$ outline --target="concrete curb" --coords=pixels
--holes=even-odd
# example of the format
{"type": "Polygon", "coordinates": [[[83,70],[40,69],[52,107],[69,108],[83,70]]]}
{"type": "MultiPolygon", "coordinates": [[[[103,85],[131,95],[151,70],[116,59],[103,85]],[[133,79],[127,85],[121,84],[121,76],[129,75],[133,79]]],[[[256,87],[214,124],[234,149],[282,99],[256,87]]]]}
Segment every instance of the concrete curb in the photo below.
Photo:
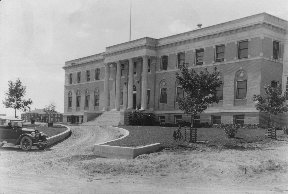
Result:
{"type": "Polygon", "coordinates": [[[102,157],[109,158],[117,158],[128,159],[132,159],[140,155],[155,152],[159,150],[161,146],[160,143],[157,143],[143,146],[133,147],[125,147],[117,146],[103,145],[105,144],[119,140],[124,138],[128,136],[129,135],[129,131],[125,129],[117,127],[113,127],[121,131],[124,135],[124,136],[114,140],[105,142],[103,143],[95,144],[92,151],[95,155],[102,157]]]}
{"type": "Polygon", "coordinates": [[[67,128],[67,130],[61,133],[54,136],[50,137],[47,138],[48,142],[47,146],[50,146],[56,143],[65,139],[66,138],[72,133],[70,128],[68,126],[60,124],[56,124],[59,125],[63,126],[67,128]]]}

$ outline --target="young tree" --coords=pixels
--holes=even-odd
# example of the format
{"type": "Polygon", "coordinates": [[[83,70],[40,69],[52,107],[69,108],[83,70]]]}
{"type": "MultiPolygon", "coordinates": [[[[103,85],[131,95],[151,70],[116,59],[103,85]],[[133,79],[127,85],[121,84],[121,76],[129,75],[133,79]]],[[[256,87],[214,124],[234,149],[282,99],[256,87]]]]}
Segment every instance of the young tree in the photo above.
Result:
{"type": "Polygon", "coordinates": [[[48,123],[51,123],[51,115],[55,114],[56,113],[57,113],[55,109],[56,106],[52,103],[49,105],[47,105],[44,109],[44,111],[47,115],[48,113],[48,123]]]}
{"type": "Polygon", "coordinates": [[[272,81],[270,85],[268,85],[264,86],[265,92],[264,96],[258,95],[254,95],[252,100],[256,102],[256,109],[260,111],[268,114],[268,128],[272,127],[271,124],[271,116],[286,112],[288,111],[288,106],[287,102],[285,105],[286,97],[288,94],[287,92],[282,93],[282,89],[281,84],[278,84],[278,82],[272,81]]]}
{"type": "Polygon", "coordinates": [[[220,73],[215,67],[213,72],[209,74],[209,72],[206,68],[198,73],[194,69],[188,70],[187,66],[182,66],[180,75],[177,72],[176,76],[178,83],[184,90],[185,94],[183,98],[178,98],[177,101],[180,109],[186,113],[191,115],[191,128],[193,128],[194,122],[194,117],[202,112],[207,109],[210,104],[219,102],[219,99],[216,94],[217,89],[223,84],[220,78],[220,73]]]}
{"type": "Polygon", "coordinates": [[[6,108],[13,108],[15,111],[15,118],[17,117],[16,112],[16,110],[22,109],[20,110],[24,111],[28,111],[26,110],[30,109],[30,105],[32,104],[32,100],[30,98],[27,100],[23,99],[26,93],[26,86],[23,86],[21,80],[20,82],[19,77],[15,82],[11,81],[8,81],[8,90],[5,94],[6,96],[4,101],[2,101],[6,108]]]}

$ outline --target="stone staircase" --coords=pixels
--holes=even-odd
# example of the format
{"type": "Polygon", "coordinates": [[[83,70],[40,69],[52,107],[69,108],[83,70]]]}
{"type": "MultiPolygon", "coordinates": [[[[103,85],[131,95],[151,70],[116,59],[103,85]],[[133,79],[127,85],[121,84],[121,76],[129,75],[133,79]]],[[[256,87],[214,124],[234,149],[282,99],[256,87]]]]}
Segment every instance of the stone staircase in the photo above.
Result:
{"type": "Polygon", "coordinates": [[[100,126],[118,126],[120,122],[120,111],[112,110],[111,111],[107,111],[102,114],[98,117],[93,120],[82,124],[82,125],[91,126],[97,125],[100,126]]]}

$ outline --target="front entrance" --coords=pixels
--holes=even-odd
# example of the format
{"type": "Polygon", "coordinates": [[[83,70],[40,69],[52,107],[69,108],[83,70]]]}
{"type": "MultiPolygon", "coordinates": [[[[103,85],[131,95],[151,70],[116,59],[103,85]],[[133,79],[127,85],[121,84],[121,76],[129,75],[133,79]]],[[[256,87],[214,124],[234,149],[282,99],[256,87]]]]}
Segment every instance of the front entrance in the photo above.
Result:
{"type": "Polygon", "coordinates": [[[136,109],[136,95],[137,97],[136,93],[133,93],[133,109],[136,109]]]}

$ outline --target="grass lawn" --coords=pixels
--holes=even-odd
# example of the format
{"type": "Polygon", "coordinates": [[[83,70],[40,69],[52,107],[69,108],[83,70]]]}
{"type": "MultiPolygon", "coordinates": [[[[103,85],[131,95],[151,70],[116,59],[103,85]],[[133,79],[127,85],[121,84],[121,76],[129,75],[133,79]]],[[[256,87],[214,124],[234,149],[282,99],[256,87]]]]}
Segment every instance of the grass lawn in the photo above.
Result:
{"type": "MultiPolygon", "coordinates": [[[[163,147],[173,147],[185,142],[182,141],[178,142],[174,141],[173,136],[173,131],[178,128],[174,127],[147,126],[122,126],[120,127],[126,129],[131,133],[126,138],[116,141],[108,143],[109,145],[134,147],[144,145],[155,143],[161,143],[163,147]]],[[[215,128],[198,128],[197,135],[197,141],[201,142],[205,142],[206,145],[213,147],[213,146],[218,147],[227,147],[228,149],[230,145],[232,149],[236,145],[248,143],[260,142],[268,139],[265,135],[266,131],[265,129],[239,129],[237,134],[235,138],[227,138],[225,134],[223,129],[215,128]]],[[[187,141],[189,141],[189,133],[187,130],[187,141]]],[[[182,130],[183,138],[184,136],[184,130],[182,130]]],[[[277,133],[282,133],[282,131],[277,131],[277,133]]]]}
{"type": "Polygon", "coordinates": [[[54,126],[53,127],[49,127],[45,126],[35,125],[36,124],[32,125],[31,124],[29,125],[25,125],[22,127],[27,128],[36,129],[40,131],[41,132],[43,132],[49,137],[59,134],[67,130],[67,128],[66,127],[54,124],[54,126]]]}

